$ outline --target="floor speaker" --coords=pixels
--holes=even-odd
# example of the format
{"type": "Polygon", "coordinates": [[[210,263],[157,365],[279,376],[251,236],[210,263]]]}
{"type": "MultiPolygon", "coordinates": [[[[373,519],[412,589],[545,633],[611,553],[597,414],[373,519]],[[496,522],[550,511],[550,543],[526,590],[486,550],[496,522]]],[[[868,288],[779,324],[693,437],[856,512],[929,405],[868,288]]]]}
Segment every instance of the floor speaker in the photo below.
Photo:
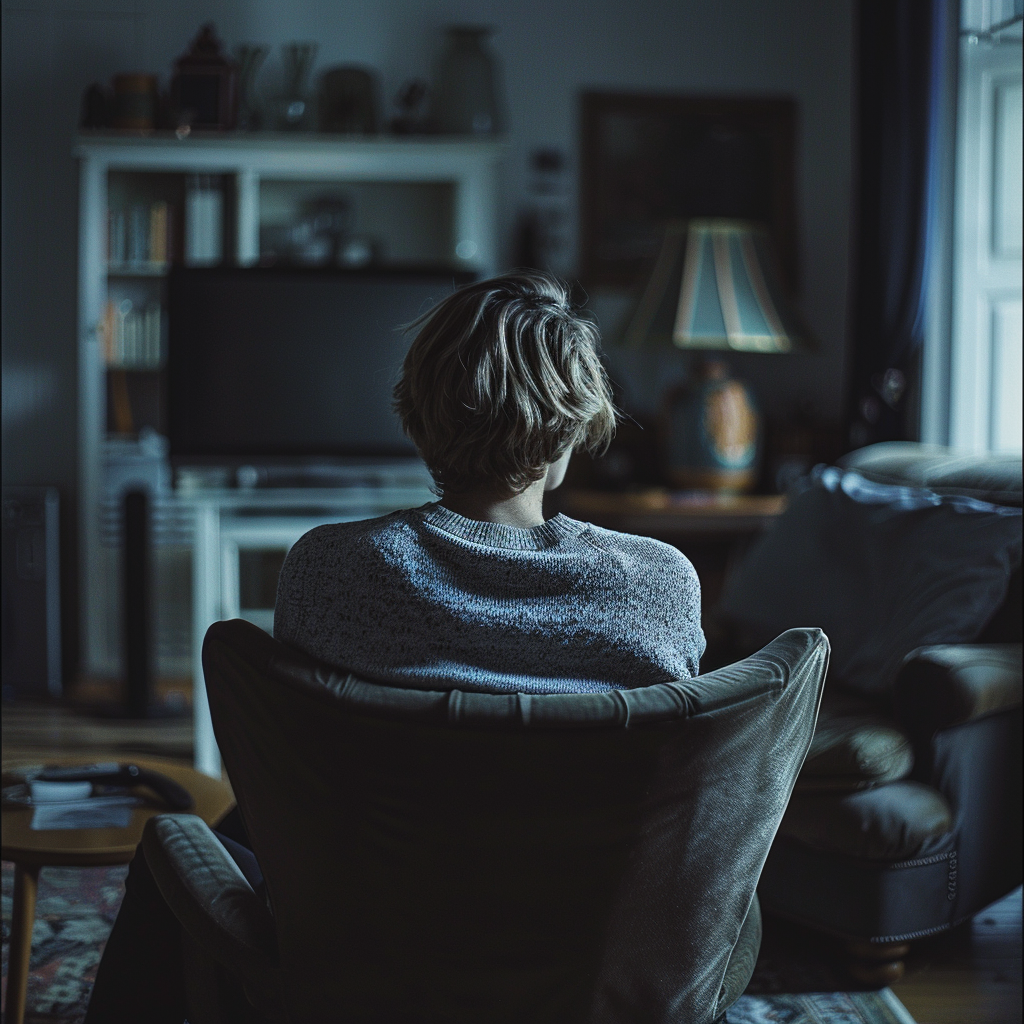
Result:
{"type": "Polygon", "coordinates": [[[58,697],[62,692],[59,561],[59,493],[54,487],[4,487],[2,493],[2,660],[3,694],[5,699],[21,696],[58,697]]]}
{"type": "Polygon", "coordinates": [[[123,656],[128,717],[148,718],[153,692],[153,660],[150,598],[151,590],[151,564],[149,495],[145,489],[138,488],[126,491],[123,501],[124,542],[123,547],[123,656]]]}

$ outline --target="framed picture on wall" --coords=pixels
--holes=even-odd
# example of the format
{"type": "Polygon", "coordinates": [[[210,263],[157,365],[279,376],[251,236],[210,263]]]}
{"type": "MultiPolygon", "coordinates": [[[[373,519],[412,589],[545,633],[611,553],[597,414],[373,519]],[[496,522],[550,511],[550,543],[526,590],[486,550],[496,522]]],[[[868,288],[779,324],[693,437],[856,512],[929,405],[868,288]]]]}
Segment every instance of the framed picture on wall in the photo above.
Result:
{"type": "Polygon", "coordinates": [[[581,277],[588,285],[633,286],[658,251],[665,221],[698,217],[726,217],[752,220],[766,224],[778,255],[780,280],[794,294],[798,286],[797,233],[795,198],[796,101],[790,98],[681,96],[583,92],[581,116],[581,277]]]}

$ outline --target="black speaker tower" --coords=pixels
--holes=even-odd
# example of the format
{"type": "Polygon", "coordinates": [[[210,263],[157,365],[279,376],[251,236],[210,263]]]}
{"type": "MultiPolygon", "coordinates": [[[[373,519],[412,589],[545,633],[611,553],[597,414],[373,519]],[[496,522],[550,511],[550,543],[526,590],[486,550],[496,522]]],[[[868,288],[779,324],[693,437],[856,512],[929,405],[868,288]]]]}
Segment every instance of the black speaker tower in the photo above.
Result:
{"type": "Polygon", "coordinates": [[[151,563],[149,494],[143,488],[126,491],[123,502],[124,543],[123,552],[123,662],[126,690],[126,711],[129,718],[150,718],[153,692],[153,668],[151,602],[151,563]]]}

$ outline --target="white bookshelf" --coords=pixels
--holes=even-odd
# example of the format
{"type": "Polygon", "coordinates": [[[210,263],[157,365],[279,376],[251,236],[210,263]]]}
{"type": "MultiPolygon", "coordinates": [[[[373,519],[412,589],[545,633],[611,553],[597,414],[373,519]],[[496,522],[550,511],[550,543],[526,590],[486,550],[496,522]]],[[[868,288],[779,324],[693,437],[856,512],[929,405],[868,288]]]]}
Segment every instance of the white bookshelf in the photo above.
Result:
{"type": "MultiPolygon", "coordinates": [[[[83,132],[75,148],[80,164],[79,270],[79,441],[82,643],[84,672],[106,676],[118,672],[118,614],[117,531],[111,528],[112,500],[104,468],[105,451],[116,450],[119,442],[108,428],[108,386],[124,395],[130,383],[157,389],[161,365],[148,341],[145,357],[112,358],[104,327],[108,296],[143,310],[164,302],[165,261],[138,258],[108,262],[108,211],[132,201],[172,200],[179,210],[176,231],[181,232],[186,175],[213,175],[223,186],[223,262],[248,266],[260,260],[260,226],[284,223],[312,198],[342,194],[353,207],[356,231],[379,242],[381,263],[437,263],[490,274],[498,268],[496,209],[497,171],[504,143],[457,138],[340,138],[309,135],[245,134],[178,138],[174,133],[134,136],[83,132]]],[[[190,562],[187,548],[190,502],[171,494],[157,501],[155,521],[158,566],[175,561],[173,547],[181,564],[190,562]]]]}

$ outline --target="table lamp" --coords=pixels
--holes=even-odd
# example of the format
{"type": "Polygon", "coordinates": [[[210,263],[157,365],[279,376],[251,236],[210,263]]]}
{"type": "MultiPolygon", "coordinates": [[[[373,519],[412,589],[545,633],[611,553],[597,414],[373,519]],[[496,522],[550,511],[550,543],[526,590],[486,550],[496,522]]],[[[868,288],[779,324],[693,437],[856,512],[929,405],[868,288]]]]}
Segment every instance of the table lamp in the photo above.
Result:
{"type": "MultiPolygon", "coordinates": [[[[785,299],[773,272],[774,262],[766,230],[753,222],[721,219],[698,219],[668,223],[662,246],[622,338],[625,348],[668,346],[699,352],[747,352],[779,354],[813,350],[811,337],[785,299]]],[[[743,383],[731,377],[724,359],[702,359],[697,363],[691,384],[668,393],[664,417],[666,472],[669,482],[679,487],[729,493],[749,490],[756,480],[761,421],[752,395],[743,383]]]]}

